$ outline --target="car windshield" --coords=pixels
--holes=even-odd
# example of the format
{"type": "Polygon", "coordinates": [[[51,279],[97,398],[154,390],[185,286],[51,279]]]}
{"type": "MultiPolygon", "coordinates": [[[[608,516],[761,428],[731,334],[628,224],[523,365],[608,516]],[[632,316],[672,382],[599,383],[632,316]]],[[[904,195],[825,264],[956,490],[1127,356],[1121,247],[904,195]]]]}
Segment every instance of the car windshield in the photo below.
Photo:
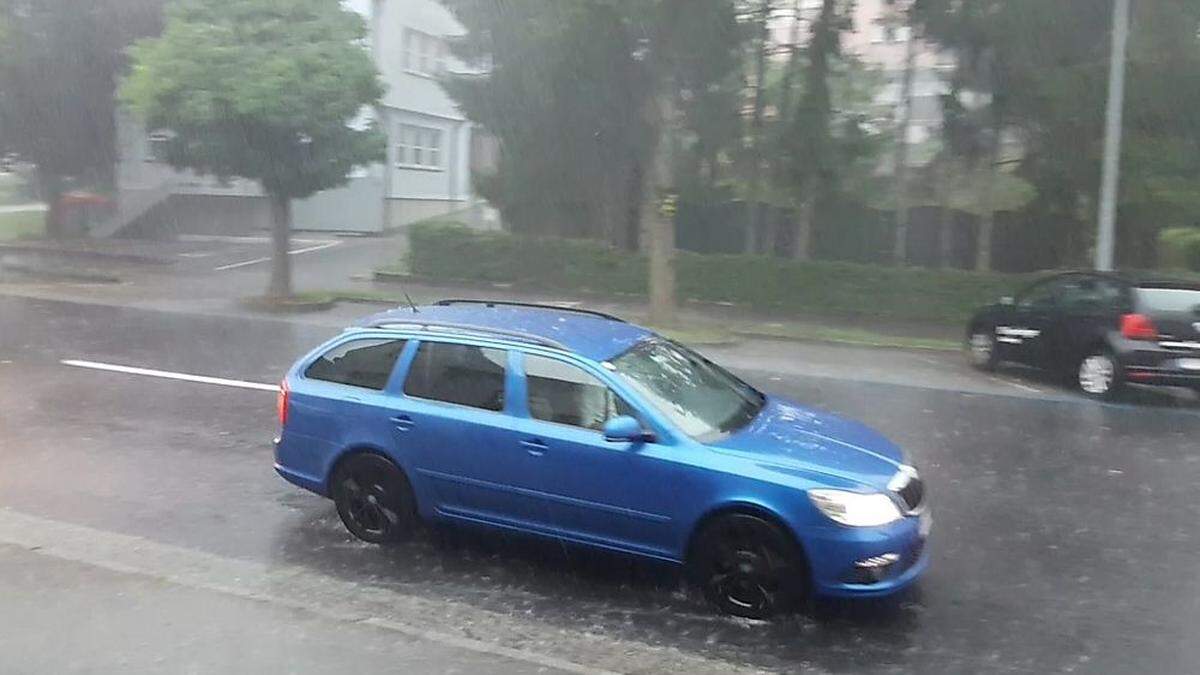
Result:
{"type": "Polygon", "coordinates": [[[639,344],[611,362],[617,374],[686,434],[701,441],[711,440],[743,427],[758,414],[765,402],[763,394],[705,358],[677,344],[663,340],[651,340],[639,344]]]}
{"type": "Polygon", "coordinates": [[[1192,289],[1166,288],[1138,288],[1138,295],[1142,305],[1148,310],[1168,312],[1190,312],[1200,307],[1200,290],[1192,289]]]}

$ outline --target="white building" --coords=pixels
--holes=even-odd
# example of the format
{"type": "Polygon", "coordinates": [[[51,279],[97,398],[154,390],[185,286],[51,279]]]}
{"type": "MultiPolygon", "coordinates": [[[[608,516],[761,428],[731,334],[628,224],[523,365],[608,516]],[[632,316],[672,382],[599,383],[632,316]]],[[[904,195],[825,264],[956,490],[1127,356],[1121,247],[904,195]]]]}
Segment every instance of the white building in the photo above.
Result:
{"type": "MultiPolygon", "coordinates": [[[[478,207],[471,192],[472,158],[482,156],[470,122],[464,118],[436,80],[445,72],[463,72],[466,66],[450,55],[445,38],[465,32],[448,10],[435,0],[343,0],[343,5],[363,16],[368,26],[371,52],[387,91],[374,114],[389,138],[386,163],[358,169],[345,187],[323,192],[294,204],[293,213],[295,229],[341,231],[378,232],[437,215],[461,212],[478,207]]],[[[119,153],[118,178],[120,213],[116,219],[93,233],[102,237],[126,229],[222,232],[242,232],[269,227],[269,207],[257,184],[239,178],[223,183],[214,177],[174,170],[160,161],[153,145],[163,135],[146,131],[128,116],[121,116],[118,132],[119,153]]]]}

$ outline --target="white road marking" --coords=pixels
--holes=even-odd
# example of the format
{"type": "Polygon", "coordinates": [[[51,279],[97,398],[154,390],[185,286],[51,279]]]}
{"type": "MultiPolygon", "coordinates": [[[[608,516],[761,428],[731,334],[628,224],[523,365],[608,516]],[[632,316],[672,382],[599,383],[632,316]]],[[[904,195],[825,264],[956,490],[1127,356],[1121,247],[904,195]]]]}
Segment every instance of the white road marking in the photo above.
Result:
{"type": "Polygon", "coordinates": [[[292,608],[335,621],[364,624],[455,648],[517,660],[536,666],[585,675],[619,672],[684,672],[694,675],[757,672],[735,664],[685,653],[676,648],[656,646],[594,634],[579,634],[526,617],[482,609],[460,601],[402,593],[384,586],[326,575],[301,566],[234,558],[0,508],[0,544],[14,546],[49,558],[72,561],[115,572],[148,577],[188,588],[292,608]],[[549,644],[560,656],[520,645],[549,644]]]}
{"type": "Polygon", "coordinates": [[[277,392],[279,389],[277,385],[230,379],[135,367],[81,360],[60,360],[63,365],[113,372],[208,384],[257,390],[277,392]]]}
{"type": "Polygon", "coordinates": [[[26,203],[28,204],[6,205],[0,206],[0,213],[4,214],[30,212],[30,211],[41,212],[48,210],[48,206],[43,203],[26,203]]]}
{"type": "MultiPolygon", "coordinates": [[[[211,242],[234,243],[269,243],[271,238],[263,236],[208,235],[186,234],[182,234],[178,236],[178,241],[191,242],[211,242]]],[[[294,238],[289,241],[296,243],[320,243],[333,241],[328,239],[294,238]]]]}
{"type": "Polygon", "coordinates": [[[990,379],[996,382],[1006,384],[1022,390],[1028,392],[1041,394],[1043,391],[1037,388],[1002,378],[992,377],[990,379]]]}
{"type": "MultiPolygon", "coordinates": [[[[320,244],[299,249],[291,250],[287,253],[290,255],[296,255],[321,250],[339,245],[343,242],[340,241],[327,241],[320,244]]],[[[223,271],[257,264],[269,261],[271,258],[268,256],[226,265],[215,267],[213,271],[223,271]]]]}

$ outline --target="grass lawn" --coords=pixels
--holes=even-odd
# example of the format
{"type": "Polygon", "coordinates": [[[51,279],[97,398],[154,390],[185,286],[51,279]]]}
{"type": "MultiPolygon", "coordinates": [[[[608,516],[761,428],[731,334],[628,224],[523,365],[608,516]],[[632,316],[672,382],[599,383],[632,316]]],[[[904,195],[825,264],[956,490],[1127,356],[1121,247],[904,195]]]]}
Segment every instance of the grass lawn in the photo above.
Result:
{"type": "Polygon", "coordinates": [[[38,237],[44,235],[44,226],[45,212],[41,210],[31,210],[6,213],[0,213],[0,241],[9,241],[17,239],[38,237]]]}

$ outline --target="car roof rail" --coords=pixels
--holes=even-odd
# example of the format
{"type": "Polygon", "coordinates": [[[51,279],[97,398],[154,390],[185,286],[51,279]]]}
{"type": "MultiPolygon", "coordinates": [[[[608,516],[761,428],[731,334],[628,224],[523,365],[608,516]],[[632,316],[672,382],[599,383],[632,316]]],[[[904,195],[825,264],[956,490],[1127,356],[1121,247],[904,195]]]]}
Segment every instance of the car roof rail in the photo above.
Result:
{"type": "Polygon", "coordinates": [[[501,337],[566,351],[572,351],[567,346],[558,341],[538,335],[519,331],[452,322],[420,320],[406,320],[384,319],[367,326],[365,328],[388,330],[405,330],[444,334],[461,334],[482,337],[501,337]]]}
{"type": "Polygon", "coordinates": [[[489,307],[501,306],[506,307],[517,307],[545,309],[582,314],[617,322],[626,323],[624,319],[613,315],[593,310],[540,303],[479,299],[452,298],[439,300],[433,304],[437,306],[448,306],[464,304],[471,305],[483,305],[489,307]]]}

